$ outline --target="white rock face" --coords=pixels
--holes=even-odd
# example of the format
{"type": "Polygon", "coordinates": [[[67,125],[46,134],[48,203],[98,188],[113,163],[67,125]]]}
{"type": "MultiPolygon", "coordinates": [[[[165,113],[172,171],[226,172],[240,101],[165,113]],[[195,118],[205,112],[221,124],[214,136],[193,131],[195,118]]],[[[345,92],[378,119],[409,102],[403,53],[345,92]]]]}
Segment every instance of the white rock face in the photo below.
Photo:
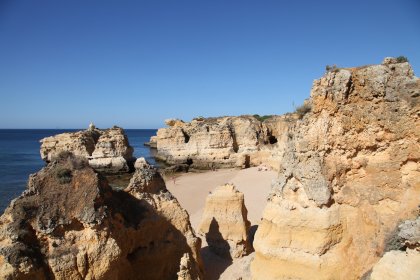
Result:
{"type": "Polygon", "coordinates": [[[370,278],[372,280],[416,280],[420,279],[420,252],[415,250],[409,250],[405,251],[393,251],[387,252],[373,268],[370,278]]]}

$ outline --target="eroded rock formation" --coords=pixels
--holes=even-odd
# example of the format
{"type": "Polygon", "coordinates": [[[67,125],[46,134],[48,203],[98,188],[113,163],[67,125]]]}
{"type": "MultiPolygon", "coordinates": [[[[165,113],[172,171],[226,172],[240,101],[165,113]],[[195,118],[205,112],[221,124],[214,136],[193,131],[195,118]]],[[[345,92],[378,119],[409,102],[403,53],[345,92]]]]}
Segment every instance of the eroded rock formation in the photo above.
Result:
{"type": "Polygon", "coordinates": [[[275,169],[279,165],[278,161],[279,153],[282,149],[278,149],[276,144],[279,138],[284,137],[289,119],[294,116],[274,116],[268,121],[262,122],[252,116],[240,116],[238,117],[202,118],[195,119],[188,123],[175,119],[170,119],[165,122],[169,127],[159,129],[156,136],[151,139],[151,143],[156,143],[157,153],[156,158],[164,162],[173,165],[179,165],[186,164],[194,168],[205,169],[231,167],[247,167],[252,165],[256,166],[262,163],[266,163],[272,165],[275,169]]]}
{"type": "Polygon", "coordinates": [[[380,65],[335,70],[327,73],[321,79],[314,81],[310,99],[307,104],[311,110],[302,110],[307,114],[289,125],[281,156],[279,178],[272,191],[254,240],[256,255],[251,267],[253,279],[358,279],[372,268],[384,251],[389,237],[401,221],[417,215],[417,208],[420,203],[420,144],[420,127],[419,116],[420,80],[415,76],[409,63],[396,63],[391,58],[380,65]]]}
{"type": "Polygon", "coordinates": [[[39,172],[31,176],[26,191],[19,197],[13,201],[0,218],[0,279],[164,279],[176,279],[180,267],[187,266],[188,270],[183,270],[184,279],[202,279],[202,267],[199,253],[200,241],[192,230],[187,212],[181,208],[178,202],[166,189],[164,182],[157,171],[145,162],[136,170],[130,183],[124,191],[115,191],[108,186],[107,181],[90,167],[85,159],[70,155],[54,160],[39,172]]]}
{"type": "Polygon", "coordinates": [[[134,160],[133,153],[133,149],[129,144],[128,139],[122,128],[116,127],[104,130],[97,129],[92,125],[88,130],[69,133],[65,133],[45,138],[41,140],[41,157],[44,161],[49,162],[53,160],[63,152],[70,152],[75,155],[84,157],[89,159],[89,164],[96,170],[111,173],[115,173],[128,172],[134,160]]]}
{"type": "Polygon", "coordinates": [[[238,258],[248,254],[251,250],[251,246],[248,240],[248,234],[250,227],[250,223],[247,219],[247,210],[244,203],[244,195],[240,192],[232,185],[228,184],[218,187],[207,197],[204,211],[201,223],[199,227],[199,231],[206,236],[207,243],[212,251],[221,256],[227,256],[233,258],[238,258]]]}

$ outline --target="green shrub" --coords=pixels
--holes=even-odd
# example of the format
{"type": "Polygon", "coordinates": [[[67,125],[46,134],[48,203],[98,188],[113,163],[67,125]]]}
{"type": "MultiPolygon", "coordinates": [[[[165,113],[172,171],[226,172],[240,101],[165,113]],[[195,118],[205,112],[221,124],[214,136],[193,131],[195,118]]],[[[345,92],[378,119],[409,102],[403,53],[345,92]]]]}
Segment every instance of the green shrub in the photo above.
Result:
{"type": "Polygon", "coordinates": [[[261,116],[257,114],[254,114],[253,117],[260,121],[261,122],[262,122],[272,117],[272,115],[265,115],[261,116]]]}
{"type": "Polygon", "coordinates": [[[335,64],[331,66],[330,65],[326,65],[325,70],[326,68],[326,72],[338,72],[339,70],[339,69],[335,64]]]}
{"type": "Polygon", "coordinates": [[[401,63],[408,62],[408,58],[404,56],[398,56],[396,59],[398,63],[401,63]]]}
{"type": "Polygon", "coordinates": [[[206,119],[202,116],[198,116],[198,117],[193,118],[193,120],[199,121],[203,121],[206,119]]]}
{"type": "Polygon", "coordinates": [[[59,161],[64,161],[72,157],[73,157],[73,153],[69,151],[63,151],[59,152],[56,156],[55,159],[59,161]]]}
{"type": "Polygon", "coordinates": [[[66,168],[58,167],[56,171],[56,177],[60,183],[61,184],[66,184],[71,182],[72,180],[72,173],[70,169],[66,168]]]}
{"type": "Polygon", "coordinates": [[[311,104],[307,102],[304,103],[304,104],[296,108],[295,112],[299,117],[299,119],[302,119],[304,115],[305,115],[309,112],[310,112],[312,108],[311,109],[311,104]]]}

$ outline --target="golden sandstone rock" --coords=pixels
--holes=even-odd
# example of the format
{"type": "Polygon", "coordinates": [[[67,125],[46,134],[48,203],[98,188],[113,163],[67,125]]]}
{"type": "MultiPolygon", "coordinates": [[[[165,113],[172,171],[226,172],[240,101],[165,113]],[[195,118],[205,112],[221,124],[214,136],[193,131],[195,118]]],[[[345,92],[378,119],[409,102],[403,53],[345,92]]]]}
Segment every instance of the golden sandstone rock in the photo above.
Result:
{"type": "Polygon", "coordinates": [[[152,137],[150,141],[157,149],[157,158],[160,160],[172,165],[187,164],[193,168],[202,169],[257,166],[263,163],[269,164],[273,168],[277,169],[279,165],[279,154],[283,149],[277,147],[277,139],[286,137],[287,127],[289,116],[274,116],[267,120],[262,122],[251,116],[240,116],[238,117],[200,118],[186,123],[182,121],[170,119],[165,121],[168,127],[159,129],[156,136],[152,137]]]}
{"type": "Polygon", "coordinates": [[[247,219],[247,210],[244,203],[244,195],[240,192],[232,185],[227,184],[222,186],[217,187],[212,193],[208,195],[201,223],[199,227],[199,231],[206,236],[207,243],[212,251],[221,256],[227,256],[233,258],[238,258],[248,254],[251,250],[251,246],[248,239],[248,234],[250,227],[250,223],[247,219]]]}
{"type": "MultiPolygon", "coordinates": [[[[324,77],[314,82],[309,103],[311,111],[289,125],[282,155],[278,182],[274,186],[255,237],[254,244],[256,255],[251,267],[253,279],[359,279],[368,272],[384,252],[388,241],[399,222],[416,216],[420,200],[420,127],[419,116],[420,80],[414,76],[411,66],[407,63],[391,63],[387,64],[337,70],[326,73],[324,77]]],[[[420,270],[411,263],[405,267],[414,275],[420,270]]],[[[384,262],[388,262],[398,253],[386,253],[384,262]]],[[[413,254],[404,252],[408,257],[413,254]]]]}
{"type": "Polygon", "coordinates": [[[179,270],[187,259],[188,270],[182,272],[185,279],[202,279],[202,266],[199,252],[201,241],[195,235],[191,227],[188,214],[167,190],[163,180],[155,169],[146,163],[136,170],[128,187],[123,191],[115,191],[109,187],[106,180],[92,169],[84,159],[69,155],[53,161],[40,171],[30,177],[27,190],[19,197],[13,201],[0,218],[0,279],[61,279],[65,280],[82,279],[176,279],[179,270]]]}
{"type": "Polygon", "coordinates": [[[130,166],[134,160],[133,153],[133,149],[129,144],[128,139],[122,128],[116,127],[104,130],[97,129],[91,125],[88,130],[69,133],[64,133],[42,139],[40,152],[42,160],[49,162],[55,159],[63,152],[70,152],[75,155],[84,157],[89,159],[89,163],[95,170],[110,173],[121,173],[130,171],[130,166]]]}

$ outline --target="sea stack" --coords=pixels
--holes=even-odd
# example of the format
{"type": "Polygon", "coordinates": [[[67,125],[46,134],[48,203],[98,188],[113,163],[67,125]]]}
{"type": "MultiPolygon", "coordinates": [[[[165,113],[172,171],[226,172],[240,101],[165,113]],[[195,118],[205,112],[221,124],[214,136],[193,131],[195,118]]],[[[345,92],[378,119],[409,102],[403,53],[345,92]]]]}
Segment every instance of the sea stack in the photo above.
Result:
{"type": "Polygon", "coordinates": [[[130,145],[127,137],[123,129],[115,126],[109,129],[102,130],[98,129],[91,123],[87,130],[69,133],[64,133],[42,139],[40,153],[43,160],[47,162],[52,161],[64,152],[69,152],[75,155],[84,157],[89,160],[89,163],[95,170],[107,173],[124,173],[130,171],[135,160],[133,156],[133,149],[130,145]]]}

